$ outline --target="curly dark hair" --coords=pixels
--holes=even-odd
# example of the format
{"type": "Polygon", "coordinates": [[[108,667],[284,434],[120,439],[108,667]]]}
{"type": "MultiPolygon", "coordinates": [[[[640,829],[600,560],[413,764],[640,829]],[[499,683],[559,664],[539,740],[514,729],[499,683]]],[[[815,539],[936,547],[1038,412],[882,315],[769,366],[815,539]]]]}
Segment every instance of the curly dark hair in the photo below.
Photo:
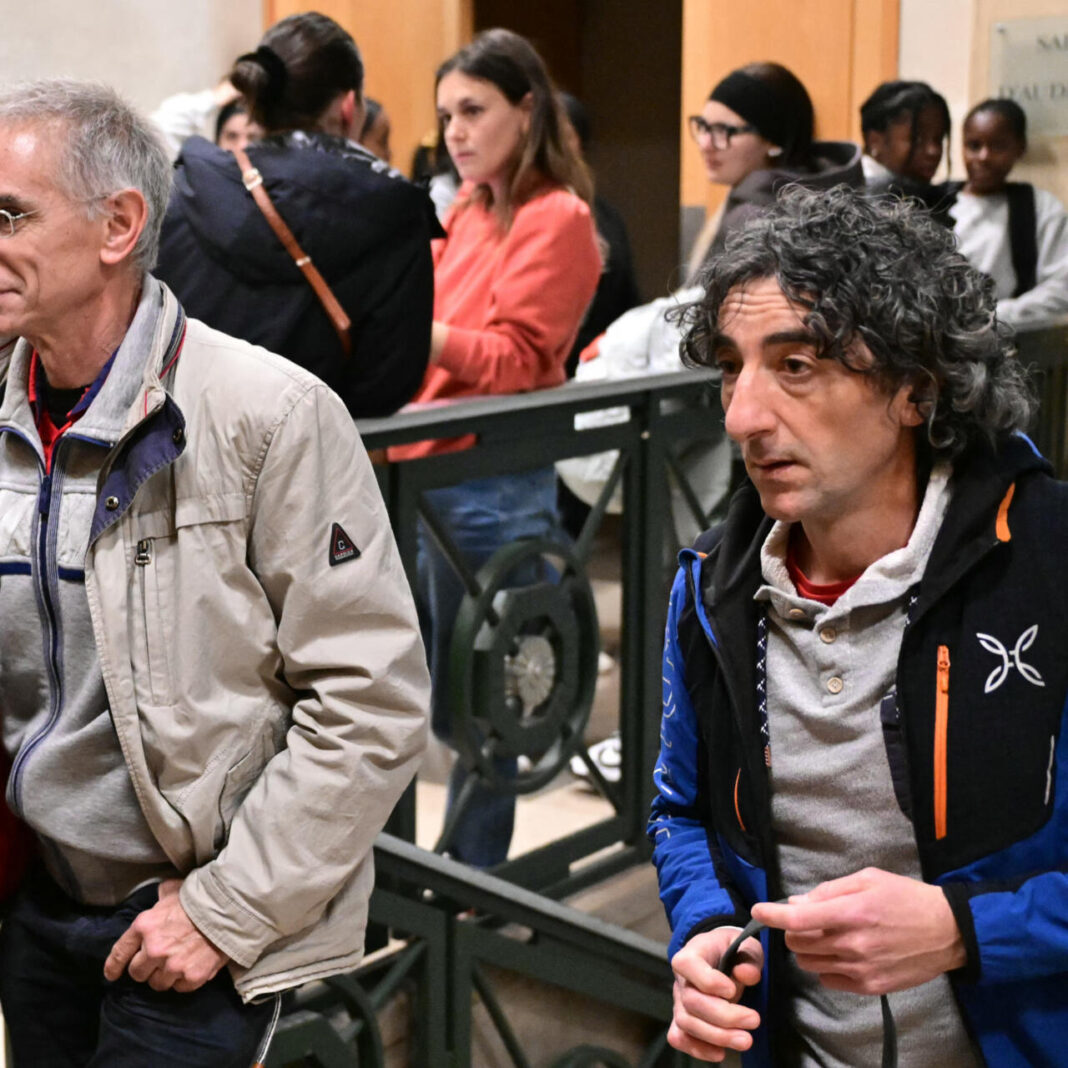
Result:
{"type": "Polygon", "coordinates": [[[720,308],[730,291],[751,281],[775,277],[785,296],[804,310],[804,324],[816,335],[820,357],[836,359],[854,372],[871,376],[888,395],[911,382],[913,397],[925,419],[931,459],[950,459],[1003,434],[1027,427],[1037,402],[1026,372],[1016,360],[1011,331],[996,319],[994,285],[957,251],[952,233],[909,202],[889,197],[873,198],[844,186],[818,192],[791,185],[780,194],[777,205],[729,237],[725,252],[711,263],[701,280],[706,296],[675,313],[684,330],[682,358],[692,366],[715,366],[720,308]],[[864,342],[874,361],[857,361],[856,341],[864,342]]]}

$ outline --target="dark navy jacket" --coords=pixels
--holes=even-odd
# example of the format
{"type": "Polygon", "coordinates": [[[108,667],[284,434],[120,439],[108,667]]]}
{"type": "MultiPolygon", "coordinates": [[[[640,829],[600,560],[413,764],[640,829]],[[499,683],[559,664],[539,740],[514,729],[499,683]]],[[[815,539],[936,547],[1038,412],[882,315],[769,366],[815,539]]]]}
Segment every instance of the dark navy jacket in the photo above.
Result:
{"type": "MultiPolygon", "coordinates": [[[[898,700],[882,703],[883,734],[899,803],[913,823],[925,880],[944,888],[966,944],[968,965],[949,976],[964,1020],[991,1067],[1068,1064],[1068,732],[1064,729],[1068,706],[1068,485],[1055,481],[1025,438],[1018,437],[955,466],[954,493],[903,634],[896,684],[898,700]],[[948,663],[948,716],[935,716],[939,658],[948,663]]],[[[780,898],[756,690],[756,631],[761,607],[752,597],[761,584],[760,549],[771,526],[751,485],[737,493],[724,526],[683,553],[670,604],[665,649],[662,742],[650,828],[662,896],[673,931],[671,954],[695,934],[725,924],[744,924],[753,902],[780,898]]],[[[764,935],[768,963],[762,982],[746,999],[761,1011],[764,1021],[745,1064],[776,1064],[774,1038],[786,999],[778,994],[785,951],[780,935],[764,935]]]]}
{"type": "Polygon", "coordinates": [[[323,134],[298,132],[272,137],[247,148],[250,161],[260,172],[272,201],[351,319],[352,357],[346,358],[331,323],[310,286],[279,241],[243,184],[235,157],[200,137],[187,140],[176,165],[173,194],[163,224],[159,262],[153,273],[171,288],[190,316],[228,334],[262,346],[309,369],[339,394],[354,417],[390,415],[412,398],[422,382],[429,355],[434,291],[430,239],[442,234],[427,194],[357,144],[323,134]]]}

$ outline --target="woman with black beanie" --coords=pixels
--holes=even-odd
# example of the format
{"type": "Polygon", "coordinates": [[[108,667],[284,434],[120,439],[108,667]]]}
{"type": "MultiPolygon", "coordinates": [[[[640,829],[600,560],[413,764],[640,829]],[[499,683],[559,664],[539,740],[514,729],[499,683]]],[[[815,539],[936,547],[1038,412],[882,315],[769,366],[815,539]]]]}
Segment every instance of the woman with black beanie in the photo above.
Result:
{"type": "Polygon", "coordinates": [[[859,148],[848,142],[814,142],[814,111],[808,92],[798,78],[786,68],[773,62],[754,62],[727,74],[712,90],[701,112],[688,118],[689,130],[699,149],[710,181],[731,186],[721,213],[705,228],[706,241],[700,242],[690,260],[691,281],[710,257],[722,251],[728,234],[775,201],[779,189],[796,182],[810,188],[829,188],[842,183],[860,187],[863,183],[859,148]]]}

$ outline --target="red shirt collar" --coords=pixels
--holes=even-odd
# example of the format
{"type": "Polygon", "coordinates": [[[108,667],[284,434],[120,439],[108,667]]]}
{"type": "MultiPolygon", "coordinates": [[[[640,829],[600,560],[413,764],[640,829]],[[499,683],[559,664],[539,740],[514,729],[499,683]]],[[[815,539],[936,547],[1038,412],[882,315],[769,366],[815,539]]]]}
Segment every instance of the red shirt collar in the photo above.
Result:
{"type": "Polygon", "coordinates": [[[786,557],[787,570],[799,596],[828,606],[832,605],[856,583],[860,575],[837,582],[824,584],[813,583],[803,572],[797,562],[794,539],[791,535],[788,543],[786,557]]]}

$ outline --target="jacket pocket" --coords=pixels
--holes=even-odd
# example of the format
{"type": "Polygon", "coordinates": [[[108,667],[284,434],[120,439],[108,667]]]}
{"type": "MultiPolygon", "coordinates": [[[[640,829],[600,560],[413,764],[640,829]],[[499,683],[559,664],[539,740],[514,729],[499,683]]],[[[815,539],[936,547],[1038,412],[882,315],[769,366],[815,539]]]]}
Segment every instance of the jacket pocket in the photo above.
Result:
{"type": "Polygon", "coordinates": [[[143,677],[144,689],[148,703],[154,706],[171,706],[174,702],[172,680],[166,621],[171,615],[170,592],[169,585],[162,576],[158,563],[156,538],[141,538],[136,542],[134,560],[134,581],[139,593],[142,645],[145,657],[143,677]]]}
{"type": "Polygon", "coordinates": [[[936,839],[944,839],[947,834],[947,762],[950,662],[948,646],[939,645],[937,655],[935,716],[933,787],[934,799],[934,826],[936,839]]]}
{"type": "Polygon", "coordinates": [[[218,801],[218,817],[214,838],[214,847],[217,853],[225,844],[235,815],[249,792],[262,775],[268,763],[284,747],[285,731],[284,710],[278,709],[276,714],[263,723],[254,744],[227,769],[218,801]]]}
{"type": "Polygon", "coordinates": [[[226,643],[233,623],[213,608],[228,605],[231,587],[227,568],[245,566],[243,498],[236,494],[179,499],[174,506],[130,514],[126,537],[128,546],[130,647],[136,695],[139,704],[165,708],[190,699],[191,694],[201,692],[220,668],[204,655],[213,642],[226,643]]]}
{"type": "Polygon", "coordinates": [[[24,562],[28,564],[31,553],[33,520],[36,503],[36,492],[28,487],[24,489],[0,489],[0,564],[14,567],[24,562]]]}

